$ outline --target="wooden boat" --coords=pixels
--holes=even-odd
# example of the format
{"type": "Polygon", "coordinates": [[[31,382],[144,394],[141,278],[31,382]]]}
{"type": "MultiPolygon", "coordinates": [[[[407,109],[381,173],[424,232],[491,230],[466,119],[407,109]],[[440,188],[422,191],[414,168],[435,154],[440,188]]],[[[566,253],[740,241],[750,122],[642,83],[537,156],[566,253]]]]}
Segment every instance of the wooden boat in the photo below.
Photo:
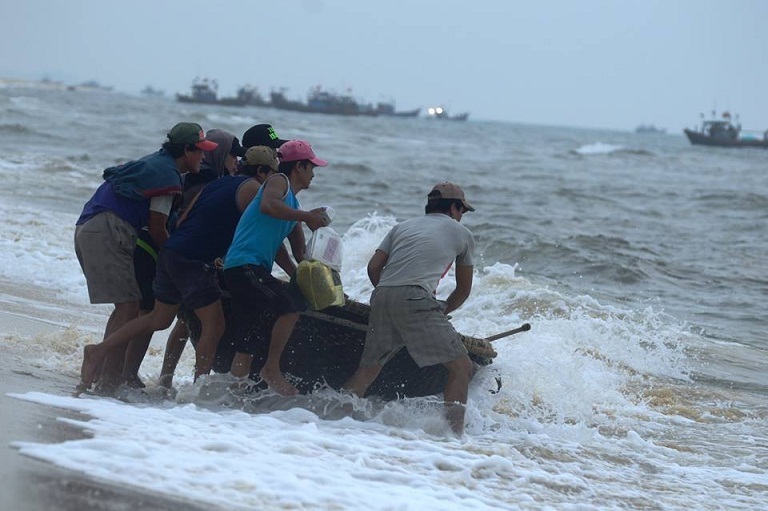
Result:
{"type": "Polygon", "coordinates": [[[699,145],[723,147],[755,147],[768,148],[768,129],[763,133],[762,137],[752,136],[743,133],[741,126],[738,122],[731,122],[731,116],[729,112],[723,112],[721,118],[713,118],[709,120],[702,120],[701,126],[694,130],[684,129],[684,133],[693,145],[699,145]]]}
{"type": "MultiPolygon", "coordinates": [[[[347,299],[346,305],[339,307],[329,307],[320,311],[305,311],[298,322],[282,358],[282,369],[302,393],[308,393],[320,386],[327,385],[338,390],[357,368],[362,352],[370,309],[369,305],[347,299]]],[[[378,396],[388,401],[401,397],[411,397],[433,395],[443,391],[448,372],[442,365],[419,368],[404,348],[385,366],[376,381],[371,386],[365,396],[378,396]]],[[[489,340],[470,337],[462,335],[462,339],[469,352],[470,357],[477,366],[486,366],[491,364],[496,353],[489,340]]],[[[213,368],[214,372],[225,373],[229,371],[234,353],[233,338],[236,334],[228,327],[220,342],[213,368]]],[[[255,340],[258,347],[251,370],[252,379],[258,380],[258,374],[267,357],[268,341],[255,340]]],[[[187,322],[193,345],[199,337],[200,323],[192,312],[182,311],[182,318],[187,322]]],[[[266,310],[248,312],[259,315],[258,320],[273,323],[275,317],[266,310]]],[[[235,308],[231,299],[223,299],[225,316],[230,316],[235,308]]],[[[527,324],[520,328],[500,335],[504,336],[531,328],[527,324]]]]}

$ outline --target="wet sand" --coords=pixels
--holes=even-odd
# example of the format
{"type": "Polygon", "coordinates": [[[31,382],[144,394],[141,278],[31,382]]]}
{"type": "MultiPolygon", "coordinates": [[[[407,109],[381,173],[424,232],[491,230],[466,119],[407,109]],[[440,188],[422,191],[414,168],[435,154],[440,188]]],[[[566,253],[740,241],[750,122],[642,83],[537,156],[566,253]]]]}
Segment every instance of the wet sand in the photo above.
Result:
{"type": "MultiPolygon", "coordinates": [[[[88,510],[111,511],[141,511],[212,510],[211,506],[198,506],[193,503],[171,499],[157,494],[122,488],[103,481],[98,481],[81,474],[21,455],[10,443],[22,441],[45,443],[53,443],[85,437],[83,432],[57,420],[58,417],[83,418],[76,413],[11,398],[6,394],[37,391],[60,395],[71,393],[77,382],[75,378],[53,374],[31,366],[4,344],[0,359],[0,509],[11,511],[84,511],[88,510]]],[[[25,336],[32,336],[61,327],[42,321],[24,317],[0,310],[0,335],[18,334],[25,336]]]]}

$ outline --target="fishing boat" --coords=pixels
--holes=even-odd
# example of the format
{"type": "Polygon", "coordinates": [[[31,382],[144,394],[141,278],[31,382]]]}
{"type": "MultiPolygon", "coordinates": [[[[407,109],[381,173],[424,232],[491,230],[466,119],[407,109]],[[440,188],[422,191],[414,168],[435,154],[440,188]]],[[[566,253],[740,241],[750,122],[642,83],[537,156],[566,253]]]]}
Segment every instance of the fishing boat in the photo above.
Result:
{"type": "Polygon", "coordinates": [[[155,88],[150,85],[147,85],[139,92],[143,95],[147,97],[164,97],[164,91],[160,89],[155,88]]]}
{"type": "Polygon", "coordinates": [[[411,110],[401,111],[396,110],[394,102],[390,101],[391,102],[381,102],[377,103],[376,110],[376,115],[382,116],[401,117],[418,117],[421,110],[420,108],[416,108],[411,110]]]}
{"type": "Polygon", "coordinates": [[[191,89],[191,94],[187,95],[177,93],[176,96],[177,101],[184,103],[211,104],[218,104],[218,84],[216,80],[210,80],[206,79],[196,79],[193,83],[191,89]]]}
{"type": "Polygon", "coordinates": [[[376,116],[379,112],[370,104],[359,101],[350,94],[341,94],[324,90],[318,86],[309,91],[306,102],[287,99],[285,95],[286,88],[282,88],[278,91],[273,91],[270,96],[271,100],[270,106],[277,109],[306,112],[350,116],[376,116]]]}
{"type": "Polygon", "coordinates": [[[700,126],[694,129],[684,129],[684,133],[693,145],[699,145],[723,147],[757,147],[768,148],[768,129],[760,135],[743,132],[737,116],[733,122],[730,113],[728,111],[722,113],[720,118],[717,118],[714,111],[711,119],[705,121],[702,113],[702,121],[700,126]]]}
{"type": "Polygon", "coordinates": [[[288,99],[286,95],[287,89],[283,87],[276,91],[274,90],[270,92],[270,106],[277,109],[283,110],[303,112],[307,112],[307,106],[303,101],[288,99]]]}
{"type": "Polygon", "coordinates": [[[255,89],[248,86],[239,88],[236,96],[218,98],[218,82],[215,80],[210,80],[206,79],[196,79],[193,83],[191,89],[191,94],[187,95],[176,93],[176,100],[183,103],[208,104],[212,104],[228,106],[243,106],[251,104],[258,104],[260,97],[255,89]]]}
{"type": "Polygon", "coordinates": [[[445,120],[465,121],[469,118],[469,113],[467,112],[453,115],[449,115],[446,109],[441,106],[435,106],[427,109],[428,118],[431,118],[445,120]]]}
{"type": "Polygon", "coordinates": [[[639,134],[666,134],[666,129],[657,127],[653,124],[640,124],[635,128],[635,132],[639,134]]]}
{"type": "MultiPolygon", "coordinates": [[[[343,306],[329,307],[319,311],[309,310],[303,312],[282,357],[281,369],[302,393],[308,393],[325,384],[338,390],[356,370],[362,354],[370,309],[369,305],[347,299],[343,306]]],[[[385,365],[378,377],[367,391],[366,396],[377,396],[385,400],[438,394],[443,391],[447,377],[447,370],[441,365],[419,368],[404,348],[385,365]]],[[[484,339],[462,335],[462,339],[473,362],[480,368],[490,365],[497,354],[491,343],[496,339],[530,329],[530,325],[526,324],[518,328],[484,339]]],[[[235,352],[233,342],[235,333],[228,328],[220,341],[213,367],[213,372],[224,373],[229,371],[235,352]]],[[[258,382],[258,374],[267,358],[268,342],[257,342],[258,348],[251,370],[251,377],[258,382]]],[[[182,318],[189,326],[191,342],[195,345],[200,334],[200,324],[193,312],[182,311],[182,318]]],[[[258,315],[257,321],[274,322],[275,318],[268,310],[251,312],[258,315]]],[[[225,298],[223,302],[225,316],[230,316],[235,308],[232,300],[225,298]]]]}
{"type": "Polygon", "coordinates": [[[237,95],[233,97],[221,98],[219,101],[220,104],[231,106],[267,106],[268,102],[263,98],[258,90],[255,86],[248,85],[238,88],[237,95]]]}

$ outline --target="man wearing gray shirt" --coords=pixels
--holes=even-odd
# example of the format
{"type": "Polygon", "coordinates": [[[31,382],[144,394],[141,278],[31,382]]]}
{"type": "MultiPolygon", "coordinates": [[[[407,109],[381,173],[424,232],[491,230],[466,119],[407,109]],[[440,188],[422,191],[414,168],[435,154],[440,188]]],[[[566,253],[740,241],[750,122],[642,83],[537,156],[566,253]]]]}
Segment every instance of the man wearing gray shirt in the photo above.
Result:
{"type": "Polygon", "coordinates": [[[459,223],[464,213],[475,209],[467,202],[461,187],[448,182],[436,184],[429,194],[424,216],[407,220],[393,227],[385,237],[368,263],[367,271],[374,288],[370,301],[371,309],[365,345],[358,369],[346,383],[343,388],[362,398],[383,367],[404,346],[419,367],[442,364],[448,371],[444,397],[447,418],[453,431],[460,436],[463,432],[466,399],[473,367],[459,334],[450,323],[447,314],[461,306],[470,295],[473,277],[474,240],[470,231],[459,223]],[[435,298],[437,284],[455,262],[456,286],[444,303],[435,298]]]}

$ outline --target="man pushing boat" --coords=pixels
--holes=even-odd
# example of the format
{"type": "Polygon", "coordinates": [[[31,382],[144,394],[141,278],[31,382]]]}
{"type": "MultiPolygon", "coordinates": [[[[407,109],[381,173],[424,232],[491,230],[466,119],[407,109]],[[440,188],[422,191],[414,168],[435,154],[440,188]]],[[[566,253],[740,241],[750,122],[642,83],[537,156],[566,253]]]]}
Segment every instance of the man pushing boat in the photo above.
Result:
{"type": "Polygon", "coordinates": [[[404,346],[419,367],[441,364],[449,371],[444,391],[446,416],[453,432],[463,434],[465,408],[473,366],[461,337],[449,321],[447,314],[461,306],[469,296],[472,289],[474,240],[472,233],[460,223],[464,213],[475,210],[466,200],[461,187],[448,182],[437,183],[428,195],[425,216],[407,220],[393,227],[385,237],[368,263],[367,272],[374,289],[370,301],[371,309],[364,350],[358,369],[344,385],[344,389],[362,398],[384,366],[404,346]],[[456,286],[444,303],[435,298],[437,284],[455,262],[456,286]]]}

